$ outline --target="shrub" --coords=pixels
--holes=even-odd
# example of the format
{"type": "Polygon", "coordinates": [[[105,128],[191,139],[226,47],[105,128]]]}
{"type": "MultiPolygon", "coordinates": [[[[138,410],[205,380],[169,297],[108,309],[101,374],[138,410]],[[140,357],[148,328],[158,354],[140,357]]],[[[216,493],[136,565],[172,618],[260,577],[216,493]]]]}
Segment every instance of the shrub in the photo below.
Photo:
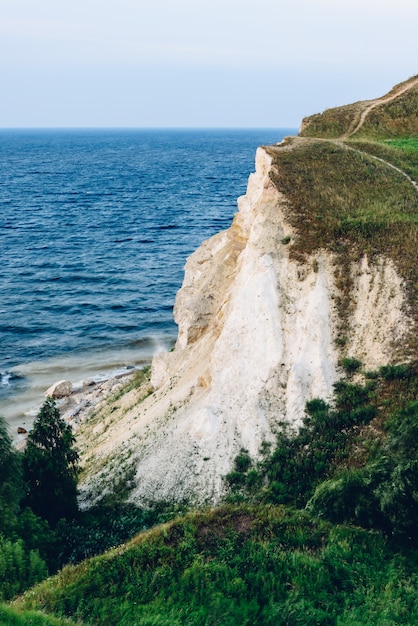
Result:
{"type": "Polygon", "coordinates": [[[0,538],[0,599],[4,600],[8,600],[15,596],[36,583],[44,579],[48,575],[46,563],[41,559],[37,550],[26,550],[23,541],[19,540],[14,542],[0,538]]]}
{"type": "Polygon", "coordinates": [[[370,488],[370,478],[368,472],[363,470],[353,470],[344,472],[338,476],[323,482],[316,489],[314,494],[307,504],[307,510],[313,514],[327,519],[335,523],[350,522],[367,527],[374,527],[380,519],[378,503],[370,488]]]}
{"type": "Polygon", "coordinates": [[[407,364],[401,364],[399,365],[392,365],[382,366],[379,370],[380,376],[386,380],[405,380],[413,377],[414,373],[412,367],[407,364]]]}
{"type": "Polygon", "coordinates": [[[346,372],[347,374],[351,374],[354,373],[360,369],[362,364],[361,361],[355,358],[351,357],[342,358],[340,363],[342,367],[346,372]]]}
{"type": "Polygon", "coordinates": [[[418,402],[413,402],[403,410],[396,412],[387,423],[387,438],[380,450],[376,459],[367,464],[364,468],[347,472],[321,483],[308,503],[307,508],[313,513],[334,522],[353,522],[369,528],[377,528],[383,530],[386,534],[399,540],[418,543],[418,530],[416,523],[418,516],[418,402]]]}

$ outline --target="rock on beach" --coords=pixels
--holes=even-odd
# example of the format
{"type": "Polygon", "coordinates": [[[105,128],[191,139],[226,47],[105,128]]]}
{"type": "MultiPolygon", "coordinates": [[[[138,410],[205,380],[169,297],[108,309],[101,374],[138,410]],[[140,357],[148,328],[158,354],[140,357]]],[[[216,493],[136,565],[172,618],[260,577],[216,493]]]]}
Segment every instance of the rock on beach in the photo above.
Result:
{"type": "Polygon", "coordinates": [[[58,399],[70,396],[72,392],[72,383],[66,380],[62,380],[55,383],[44,392],[44,396],[58,399]]]}

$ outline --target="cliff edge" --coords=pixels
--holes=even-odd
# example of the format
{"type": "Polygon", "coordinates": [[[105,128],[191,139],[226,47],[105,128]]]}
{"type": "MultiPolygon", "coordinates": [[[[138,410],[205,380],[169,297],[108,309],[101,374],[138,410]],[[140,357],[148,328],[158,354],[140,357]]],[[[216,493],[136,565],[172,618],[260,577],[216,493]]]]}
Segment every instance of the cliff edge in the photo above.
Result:
{"type": "MultiPolygon", "coordinates": [[[[344,375],[341,360],[355,357],[369,371],[386,364],[417,360],[417,294],[416,243],[418,239],[418,149],[409,150],[363,135],[369,116],[401,102],[404,111],[415,102],[418,92],[416,77],[378,101],[354,106],[355,112],[340,134],[318,133],[317,138],[307,131],[320,124],[305,122],[300,136],[287,138],[280,144],[257,149],[255,173],[250,176],[246,195],[238,199],[238,211],[230,228],[206,241],[187,261],[183,285],[177,295],[174,314],[179,329],[175,350],[154,357],[150,385],[129,389],[107,400],[83,421],[77,433],[85,469],[81,497],[87,503],[96,501],[120,484],[128,485],[131,499],[141,504],[158,500],[186,500],[201,504],[219,502],[225,490],[224,476],[231,470],[234,458],[243,447],[255,458],[264,442],[272,442],[284,421],[296,429],[301,423],[306,402],[314,397],[331,400],[334,383],[344,375]]],[[[397,137],[405,137],[406,120],[397,137]]]]}

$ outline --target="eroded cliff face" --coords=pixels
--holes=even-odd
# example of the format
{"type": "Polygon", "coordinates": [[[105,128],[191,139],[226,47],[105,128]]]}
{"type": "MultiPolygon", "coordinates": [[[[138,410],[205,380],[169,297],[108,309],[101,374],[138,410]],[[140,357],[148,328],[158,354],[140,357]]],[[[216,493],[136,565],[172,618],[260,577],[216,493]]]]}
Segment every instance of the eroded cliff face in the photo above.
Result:
{"type": "MultiPolygon", "coordinates": [[[[285,421],[296,428],[301,422],[306,401],[316,397],[330,399],[334,382],[342,375],[338,365],[340,357],[337,336],[341,331],[341,312],[337,310],[338,291],[335,280],[337,258],[321,249],[302,263],[289,258],[289,240],[294,234],[286,221],[286,199],[270,180],[271,158],[261,147],[256,155],[256,173],[250,176],[246,195],[239,199],[239,210],[230,229],[206,241],[187,261],[183,286],[176,297],[175,318],[180,330],[174,352],[155,356],[152,367],[153,393],[139,404],[127,394],[110,419],[83,425],[80,436],[86,440],[91,471],[82,487],[83,497],[93,500],[104,493],[115,465],[131,473],[133,501],[185,499],[200,503],[218,502],[225,490],[223,477],[231,470],[235,456],[244,447],[256,458],[264,441],[273,441],[280,423],[285,421]]],[[[372,265],[364,258],[350,267],[352,290],[345,354],[361,359],[365,367],[372,369],[392,361],[399,345],[408,331],[408,321],[404,311],[405,299],[402,282],[392,263],[382,257],[372,265]]]]}

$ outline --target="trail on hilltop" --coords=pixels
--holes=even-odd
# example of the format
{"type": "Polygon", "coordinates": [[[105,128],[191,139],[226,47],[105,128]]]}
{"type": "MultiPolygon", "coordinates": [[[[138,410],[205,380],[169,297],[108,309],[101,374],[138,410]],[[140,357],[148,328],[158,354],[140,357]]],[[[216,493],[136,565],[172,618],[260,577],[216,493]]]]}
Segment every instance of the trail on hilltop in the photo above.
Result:
{"type": "Polygon", "coordinates": [[[368,102],[368,106],[359,114],[361,115],[355,117],[351,126],[340,138],[342,140],[353,136],[361,129],[369,113],[376,108],[394,100],[401,95],[418,85],[418,78],[415,78],[405,85],[399,87],[394,89],[393,92],[382,97],[368,102]]]}

